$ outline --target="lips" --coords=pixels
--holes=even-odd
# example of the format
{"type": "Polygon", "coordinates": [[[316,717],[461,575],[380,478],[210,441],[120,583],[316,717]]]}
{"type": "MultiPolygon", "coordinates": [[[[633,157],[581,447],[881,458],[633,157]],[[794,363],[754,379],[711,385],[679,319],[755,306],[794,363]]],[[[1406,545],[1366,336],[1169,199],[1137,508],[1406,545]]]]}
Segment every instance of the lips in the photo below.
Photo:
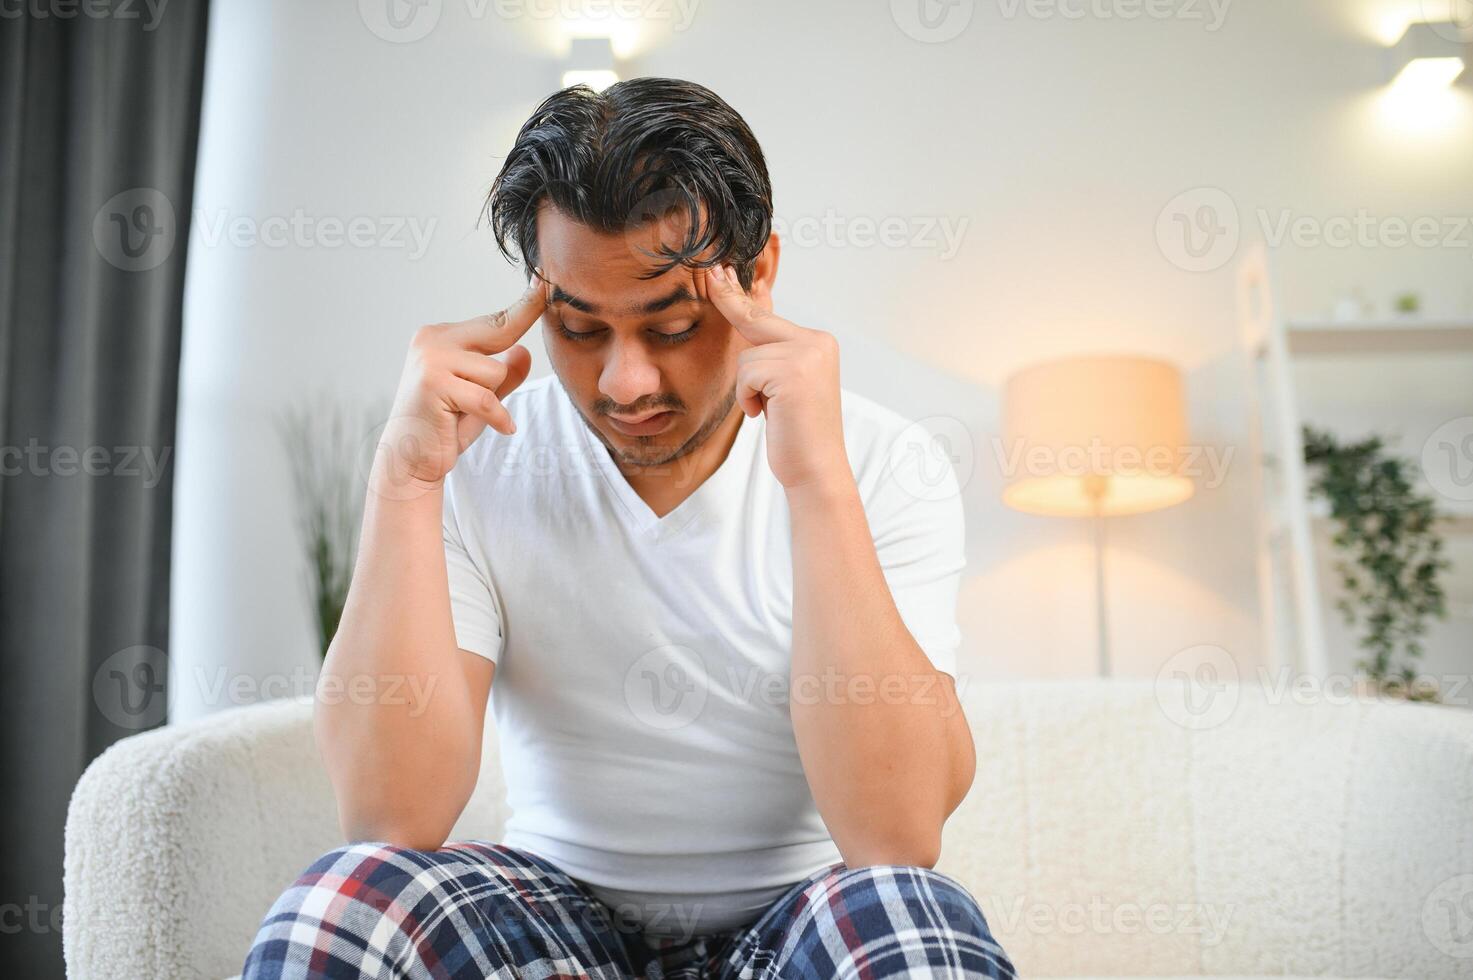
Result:
{"type": "Polygon", "coordinates": [[[606,416],[610,424],[620,433],[631,436],[644,436],[657,434],[665,430],[675,419],[676,413],[672,411],[659,411],[627,419],[611,415],[606,416]]]}

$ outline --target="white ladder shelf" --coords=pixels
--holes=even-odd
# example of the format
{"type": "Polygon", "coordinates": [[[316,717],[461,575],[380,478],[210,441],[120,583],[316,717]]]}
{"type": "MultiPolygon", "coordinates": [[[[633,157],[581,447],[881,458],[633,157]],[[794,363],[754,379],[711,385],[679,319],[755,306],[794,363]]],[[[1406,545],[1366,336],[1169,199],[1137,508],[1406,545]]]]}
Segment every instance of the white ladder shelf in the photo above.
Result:
{"type": "MultiPolygon", "coordinates": [[[[1239,328],[1250,374],[1249,433],[1255,502],[1257,567],[1264,648],[1270,667],[1287,667],[1322,679],[1330,672],[1314,547],[1316,519],[1323,519],[1324,508],[1311,501],[1303,450],[1301,416],[1293,371],[1294,359],[1319,355],[1473,352],[1473,319],[1385,318],[1347,322],[1309,319],[1286,320],[1278,311],[1269,251],[1260,241],[1244,253],[1237,270],[1239,328]]],[[[1473,530],[1473,509],[1454,508],[1447,528],[1455,534],[1473,530]]]]}

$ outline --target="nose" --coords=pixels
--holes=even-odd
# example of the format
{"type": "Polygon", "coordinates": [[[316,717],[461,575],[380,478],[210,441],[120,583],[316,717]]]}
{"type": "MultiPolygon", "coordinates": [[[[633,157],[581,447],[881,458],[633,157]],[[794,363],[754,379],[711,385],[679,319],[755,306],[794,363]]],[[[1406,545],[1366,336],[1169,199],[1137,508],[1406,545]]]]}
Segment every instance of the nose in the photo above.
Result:
{"type": "Polygon", "coordinates": [[[599,389],[605,396],[621,406],[631,406],[643,396],[656,393],[660,390],[660,375],[658,366],[651,361],[639,342],[627,340],[612,345],[599,379],[599,389]]]}

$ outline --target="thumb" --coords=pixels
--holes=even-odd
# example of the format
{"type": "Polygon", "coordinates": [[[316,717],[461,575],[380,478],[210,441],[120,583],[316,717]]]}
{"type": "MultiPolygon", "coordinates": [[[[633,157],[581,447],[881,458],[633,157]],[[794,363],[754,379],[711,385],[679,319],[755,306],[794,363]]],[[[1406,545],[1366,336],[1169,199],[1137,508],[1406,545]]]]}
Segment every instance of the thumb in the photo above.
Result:
{"type": "Polygon", "coordinates": [[[763,306],[744,290],[731,266],[723,264],[710,267],[706,270],[706,291],[708,299],[739,334],[754,346],[792,339],[798,332],[798,328],[763,306]]]}
{"type": "Polygon", "coordinates": [[[503,399],[523,383],[529,374],[531,366],[531,355],[525,346],[518,344],[507,349],[501,359],[507,370],[507,374],[496,390],[497,397],[503,399]]]}

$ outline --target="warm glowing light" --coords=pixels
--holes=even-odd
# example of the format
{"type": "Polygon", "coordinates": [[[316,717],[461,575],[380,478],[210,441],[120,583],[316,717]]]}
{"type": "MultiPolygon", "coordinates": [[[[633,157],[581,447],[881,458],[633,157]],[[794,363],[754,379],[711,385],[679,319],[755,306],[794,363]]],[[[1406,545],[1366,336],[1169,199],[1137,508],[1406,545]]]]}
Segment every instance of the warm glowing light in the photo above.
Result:
{"type": "MultiPolygon", "coordinates": [[[[1184,476],[1112,475],[1104,478],[1104,491],[1099,510],[1106,516],[1118,516],[1148,512],[1176,505],[1190,498],[1195,490],[1192,480],[1184,476]]],[[[1050,516],[1089,516],[1095,513],[1095,499],[1089,494],[1087,478],[1074,476],[1024,478],[1004,489],[1003,500],[1006,505],[1022,512],[1050,516]]]]}
{"type": "Polygon", "coordinates": [[[619,77],[615,71],[603,69],[591,70],[570,70],[563,73],[562,78],[563,88],[578,84],[586,84],[596,92],[600,92],[619,81],[619,77]]]}
{"type": "Polygon", "coordinates": [[[1036,364],[1010,375],[1004,393],[1004,431],[998,459],[1004,462],[1004,503],[1017,510],[1042,515],[1071,516],[1136,514],[1172,506],[1192,497],[1191,463],[1196,456],[1188,444],[1184,392],[1179,369],[1149,356],[1106,355],[1061,358],[1036,364]]]}
{"type": "Polygon", "coordinates": [[[610,39],[606,37],[585,37],[571,40],[562,81],[564,87],[577,84],[585,84],[596,91],[602,91],[618,81],[619,77],[615,70],[615,57],[610,39]]]}
{"type": "Polygon", "coordinates": [[[1473,119],[1473,100],[1458,86],[1443,85],[1439,87],[1397,84],[1376,93],[1375,106],[1381,127],[1399,137],[1423,139],[1462,131],[1473,119]]]}
{"type": "Polygon", "coordinates": [[[1384,127],[1402,136],[1423,137],[1454,130],[1466,119],[1469,106],[1466,92],[1454,83],[1465,73],[1466,63],[1463,57],[1468,28],[1466,24],[1452,21],[1416,21],[1408,24],[1394,45],[1386,50],[1388,84],[1377,96],[1384,127]]]}
{"type": "Polygon", "coordinates": [[[1465,68],[1463,57],[1465,44],[1464,28],[1455,22],[1417,22],[1408,25],[1399,40],[1387,51],[1388,75],[1395,88],[1410,87],[1420,91],[1445,89],[1461,76],[1465,68]]]}
{"type": "Polygon", "coordinates": [[[1462,57],[1443,57],[1418,58],[1405,65],[1397,75],[1393,82],[1393,86],[1399,88],[1411,88],[1421,91],[1442,89],[1451,85],[1465,70],[1465,64],[1462,57]]]}
{"type": "Polygon", "coordinates": [[[1351,14],[1362,22],[1365,32],[1387,48],[1395,45],[1411,24],[1426,19],[1421,0],[1398,0],[1393,4],[1387,4],[1384,8],[1360,7],[1351,14]]]}

